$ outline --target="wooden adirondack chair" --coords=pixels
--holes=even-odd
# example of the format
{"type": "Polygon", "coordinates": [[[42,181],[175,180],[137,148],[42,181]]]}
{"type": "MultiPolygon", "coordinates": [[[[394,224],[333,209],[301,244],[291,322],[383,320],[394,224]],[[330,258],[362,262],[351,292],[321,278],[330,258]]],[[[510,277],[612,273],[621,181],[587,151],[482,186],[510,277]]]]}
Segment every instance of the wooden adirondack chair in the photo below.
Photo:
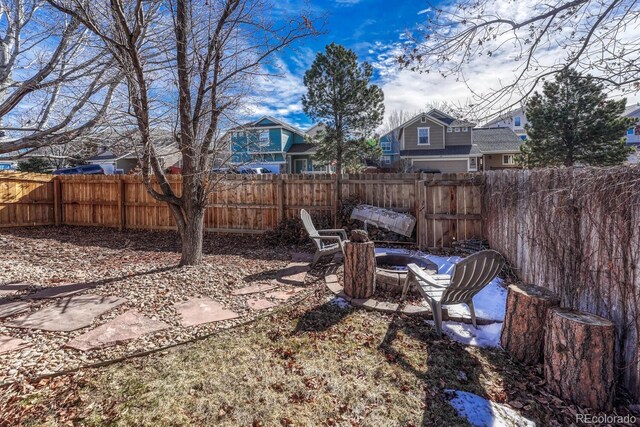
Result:
{"type": "Polygon", "coordinates": [[[407,276],[403,289],[402,298],[404,299],[411,283],[415,282],[421,294],[430,303],[437,334],[441,335],[442,327],[442,305],[468,304],[473,325],[477,328],[475,313],[472,298],[488,284],[497,277],[505,262],[501,254],[493,250],[486,250],[468,256],[455,264],[451,275],[429,275],[415,264],[409,264],[407,276]]]}
{"type": "Polygon", "coordinates": [[[310,237],[314,242],[317,248],[311,266],[313,267],[323,256],[330,255],[340,252],[344,253],[344,243],[348,240],[347,238],[346,231],[342,229],[333,229],[317,230],[313,223],[309,214],[306,210],[301,209],[301,218],[305,228],[310,237]]]}

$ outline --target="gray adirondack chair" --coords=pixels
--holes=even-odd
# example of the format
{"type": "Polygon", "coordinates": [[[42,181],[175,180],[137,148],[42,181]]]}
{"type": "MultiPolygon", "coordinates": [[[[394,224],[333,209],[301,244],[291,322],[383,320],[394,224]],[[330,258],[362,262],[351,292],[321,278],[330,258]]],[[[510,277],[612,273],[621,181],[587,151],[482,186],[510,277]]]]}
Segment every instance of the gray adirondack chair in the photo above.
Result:
{"type": "Polygon", "coordinates": [[[301,208],[301,218],[308,234],[315,244],[317,248],[311,266],[314,266],[323,256],[330,255],[340,252],[344,253],[344,244],[347,240],[346,230],[340,229],[333,229],[317,230],[313,223],[309,213],[305,210],[301,208]]]}
{"type": "Polygon", "coordinates": [[[486,250],[468,256],[455,264],[451,275],[429,275],[415,264],[407,265],[408,271],[401,298],[404,299],[411,283],[415,282],[422,296],[430,303],[436,330],[440,336],[442,332],[442,305],[466,304],[469,308],[473,325],[477,328],[475,313],[472,298],[497,276],[506,262],[501,254],[493,250],[486,250]]]}

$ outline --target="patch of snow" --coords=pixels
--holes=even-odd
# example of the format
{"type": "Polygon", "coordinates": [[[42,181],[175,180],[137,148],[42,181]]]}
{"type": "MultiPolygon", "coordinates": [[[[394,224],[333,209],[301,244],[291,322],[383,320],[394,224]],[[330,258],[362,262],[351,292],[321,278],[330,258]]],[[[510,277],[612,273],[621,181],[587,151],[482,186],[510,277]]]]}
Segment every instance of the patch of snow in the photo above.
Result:
{"type": "MultiPolygon", "coordinates": [[[[502,327],[502,323],[497,323],[486,325],[479,325],[477,329],[470,324],[447,321],[442,323],[442,332],[452,339],[466,345],[470,345],[480,347],[500,347],[500,336],[502,327]]],[[[433,324],[433,321],[429,320],[428,323],[433,324]]]]}
{"type": "MultiPolygon", "coordinates": [[[[502,279],[496,278],[478,293],[474,296],[473,300],[476,316],[484,319],[502,321],[505,319],[507,291],[502,284],[502,279]]],[[[449,311],[450,315],[470,318],[469,308],[464,304],[456,304],[458,305],[445,306],[449,311]]]]}
{"type": "Polygon", "coordinates": [[[347,308],[351,306],[349,302],[343,298],[339,297],[335,297],[330,299],[329,303],[338,307],[342,309],[343,309],[347,308]]]}
{"type": "Polygon", "coordinates": [[[522,416],[514,410],[504,405],[490,401],[472,393],[454,390],[444,390],[450,397],[449,404],[455,409],[459,416],[467,419],[472,426],[477,427],[537,427],[534,422],[522,416]]]}

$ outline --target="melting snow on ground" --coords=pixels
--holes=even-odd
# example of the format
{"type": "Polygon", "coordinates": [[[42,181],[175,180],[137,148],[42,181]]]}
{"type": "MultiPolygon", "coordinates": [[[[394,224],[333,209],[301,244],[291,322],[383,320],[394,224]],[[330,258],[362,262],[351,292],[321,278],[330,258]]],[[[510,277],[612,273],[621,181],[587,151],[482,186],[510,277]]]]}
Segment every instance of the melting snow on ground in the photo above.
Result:
{"type": "Polygon", "coordinates": [[[450,398],[449,404],[457,411],[459,416],[467,419],[472,426],[477,427],[534,427],[537,425],[532,421],[523,417],[514,410],[506,406],[490,401],[472,393],[453,390],[444,390],[450,398]]]}
{"type": "Polygon", "coordinates": [[[338,297],[332,297],[334,298],[330,298],[329,303],[342,309],[350,307],[350,303],[346,300],[344,298],[338,297]]]}
{"type": "MultiPolygon", "coordinates": [[[[502,323],[496,323],[488,325],[480,325],[477,330],[470,324],[448,321],[443,323],[443,332],[451,338],[464,344],[485,347],[498,347],[502,323]]],[[[502,279],[496,278],[484,288],[473,298],[475,311],[477,317],[490,320],[503,321],[505,316],[507,291],[502,285],[502,279]]],[[[428,254],[418,251],[409,251],[410,255],[425,257],[438,266],[438,274],[451,274],[454,264],[463,258],[456,256],[440,256],[428,254]]],[[[471,318],[468,308],[464,303],[459,305],[444,306],[451,316],[471,318]]],[[[407,253],[408,251],[401,249],[380,249],[381,251],[393,253],[407,253]]],[[[430,306],[425,300],[422,305],[430,306]]]]}

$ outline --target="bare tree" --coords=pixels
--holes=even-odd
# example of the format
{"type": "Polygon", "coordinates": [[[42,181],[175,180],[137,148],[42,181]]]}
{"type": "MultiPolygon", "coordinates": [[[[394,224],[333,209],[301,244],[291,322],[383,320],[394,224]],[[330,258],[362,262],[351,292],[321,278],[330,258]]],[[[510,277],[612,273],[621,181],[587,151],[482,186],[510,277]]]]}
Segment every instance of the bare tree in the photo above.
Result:
{"type": "Polygon", "coordinates": [[[276,53],[300,39],[317,34],[310,16],[303,13],[271,21],[273,3],[260,0],[168,0],[164,2],[149,2],[141,0],[99,0],[91,3],[74,0],[48,0],[59,10],[80,22],[101,39],[116,61],[126,80],[132,116],[139,135],[142,177],[148,192],[156,199],[167,203],[176,221],[182,242],[181,266],[201,264],[205,212],[209,195],[220,181],[211,174],[211,160],[229,152],[227,143],[221,136],[220,130],[225,124],[234,123],[236,115],[245,104],[252,84],[258,76],[267,73],[265,63],[276,53]],[[182,187],[178,193],[172,188],[164,172],[151,137],[151,128],[172,123],[174,135],[182,156],[182,187]]]}
{"type": "Polygon", "coordinates": [[[550,3],[509,3],[496,0],[458,0],[452,5],[432,7],[425,13],[426,21],[417,33],[409,35],[414,43],[398,58],[402,67],[426,73],[434,71],[445,77],[449,76],[469,82],[473,79],[473,70],[465,67],[482,57],[502,67],[513,65],[513,78],[488,91],[475,91],[468,85],[477,99],[475,107],[479,116],[485,117],[498,107],[503,112],[519,105],[535,89],[539,82],[559,72],[570,68],[588,72],[604,82],[611,88],[627,91],[640,89],[640,40],[638,33],[640,6],[636,0],[561,0],[550,3]]]}
{"type": "Polygon", "coordinates": [[[382,133],[385,134],[394,130],[412,118],[418,115],[421,112],[417,111],[412,112],[407,110],[393,110],[385,120],[382,129],[382,133]]]}
{"type": "Polygon", "coordinates": [[[0,134],[0,153],[12,153],[20,155],[47,145],[64,144],[103,124],[120,79],[119,73],[112,71],[114,63],[106,58],[103,51],[92,46],[92,41],[78,19],[71,19],[48,6],[44,0],[0,0],[0,134]]]}

